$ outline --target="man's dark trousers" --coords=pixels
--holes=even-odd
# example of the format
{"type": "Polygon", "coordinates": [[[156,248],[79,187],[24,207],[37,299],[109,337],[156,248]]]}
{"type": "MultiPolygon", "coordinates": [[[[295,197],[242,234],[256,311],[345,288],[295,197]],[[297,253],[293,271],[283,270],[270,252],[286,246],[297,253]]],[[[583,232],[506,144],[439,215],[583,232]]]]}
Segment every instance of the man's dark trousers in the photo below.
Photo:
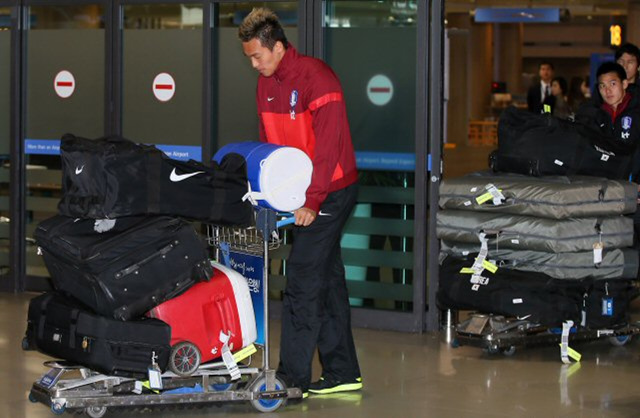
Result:
{"type": "Polygon", "coordinates": [[[357,184],[343,189],[330,193],[324,201],[314,222],[306,227],[294,227],[292,250],[287,263],[287,282],[283,298],[282,326],[279,373],[283,374],[288,383],[300,388],[306,393],[311,381],[311,370],[314,351],[317,346],[323,370],[323,376],[342,381],[351,381],[361,377],[351,330],[350,311],[343,264],[340,251],[340,240],[343,228],[355,204],[357,195],[357,184]]]}

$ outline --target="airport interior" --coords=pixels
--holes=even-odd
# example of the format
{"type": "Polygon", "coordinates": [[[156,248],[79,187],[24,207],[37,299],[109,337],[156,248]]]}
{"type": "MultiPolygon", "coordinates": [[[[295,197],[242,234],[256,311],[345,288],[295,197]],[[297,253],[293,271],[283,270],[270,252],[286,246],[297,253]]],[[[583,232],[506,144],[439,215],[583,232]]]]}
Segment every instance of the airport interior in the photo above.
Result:
{"type": "MultiPolygon", "coordinates": [[[[466,309],[447,309],[437,301],[442,255],[436,227],[441,183],[490,169],[490,154],[497,149],[500,116],[514,108],[526,112],[528,89],[540,79],[540,66],[550,64],[554,76],[565,79],[567,97],[573,85],[583,85],[582,102],[599,95],[596,71],[602,63],[615,60],[615,51],[628,42],[640,46],[640,0],[293,0],[289,1],[179,0],[0,0],[0,417],[40,417],[77,412],[93,417],[287,416],[298,417],[640,417],[640,336],[640,301],[631,302],[623,330],[584,331],[551,327],[535,338],[522,337],[504,346],[490,338],[461,338],[460,330],[485,329],[495,320],[466,309]],[[136,386],[148,402],[112,403],[113,381],[90,383],[92,401],[81,401],[77,387],[53,392],[62,375],[58,373],[47,389],[34,394],[33,388],[51,378],[53,356],[24,346],[30,300],[56,288],[36,237],[39,224],[58,214],[65,191],[62,139],[66,134],[92,139],[116,136],[155,147],[172,159],[210,165],[218,149],[238,142],[260,140],[256,96],[258,74],[243,53],[237,27],[255,7],[266,7],[276,12],[290,43],[301,53],[325,60],[342,84],[358,171],[358,197],[340,242],[351,309],[351,323],[362,376],[362,389],[299,398],[282,389],[274,398],[260,398],[257,386],[222,388],[206,402],[184,395],[178,403],[153,401],[160,391],[136,386]]],[[[268,251],[260,245],[254,275],[268,279],[268,319],[262,320],[262,301],[254,305],[263,342],[271,349],[262,349],[241,364],[259,370],[279,364],[282,302],[292,237],[291,227],[282,227],[268,251]]],[[[220,226],[201,221],[192,222],[213,259],[226,257],[217,237],[220,226]]],[[[74,366],[69,371],[76,381],[97,375],[74,366]]],[[[312,381],[321,378],[322,366],[315,356],[312,381]]]]}

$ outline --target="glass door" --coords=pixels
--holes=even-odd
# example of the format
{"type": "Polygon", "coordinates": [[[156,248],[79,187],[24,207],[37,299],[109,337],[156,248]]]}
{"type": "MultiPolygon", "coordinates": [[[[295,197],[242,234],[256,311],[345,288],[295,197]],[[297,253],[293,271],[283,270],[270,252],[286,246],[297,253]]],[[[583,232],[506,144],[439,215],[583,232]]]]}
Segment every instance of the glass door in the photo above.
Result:
{"type": "Polygon", "coordinates": [[[6,6],[0,1],[0,278],[5,286],[13,286],[4,282],[9,277],[11,263],[10,258],[10,203],[9,199],[10,193],[10,172],[9,168],[11,135],[11,99],[12,95],[11,88],[11,70],[12,64],[11,47],[13,31],[12,26],[12,7],[6,6]]]}
{"type": "Polygon", "coordinates": [[[337,74],[343,85],[360,178],[360,192],[355,212],[346,227],[342,244],[352,305],[379,310],[406,312],[413,312],[413,262],[416,100],[417,1],[353,1],[334,0],[326,2],[326,12],[323,26],[324,38],[324,58],[337,74]]]}
{"type": "Polygon", "coordinates": [[[202,39],[203,13],[202,3],[174,3],[126,4],[121,4],[122,26],[121,36],[122,100],[122,135],[135,142],[155,145],[172,158],[184,160],[193,159],[202,160],[203,123],[202,112],[203,94],[203,44],[202,39]]]}
{"type": "Polygon", "coordinates": [[[31,5],[27,9],[26,57],[26,115],[24,144],[26,167],[26,252],[26,276],[49,277],[41,258],[37,254],[32,236],[37,224],[41,221],[56,214],[61,188],[61,179],[59,149],[61,135],[67,133],[90,138],[103,137],[105,128],[104,112],[105,94],[105,7],[101,4],[78,2],[73,5],[31,5]]]}

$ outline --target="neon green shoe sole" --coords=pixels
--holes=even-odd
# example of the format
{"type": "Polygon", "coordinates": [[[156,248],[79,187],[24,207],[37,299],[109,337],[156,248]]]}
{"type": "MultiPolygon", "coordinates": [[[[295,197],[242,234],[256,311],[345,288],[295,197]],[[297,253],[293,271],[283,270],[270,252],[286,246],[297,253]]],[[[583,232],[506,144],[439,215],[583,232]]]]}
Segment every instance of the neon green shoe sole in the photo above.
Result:
{"type": "Polygon", "coordinates": [[[309,392],[316,394],[327,394],[343,392],[354,391],[362,389],[363,385],[360,380],[360,382],[347,383],[339,384],[335,386],[319,389],[309,389],[309,392]]]}

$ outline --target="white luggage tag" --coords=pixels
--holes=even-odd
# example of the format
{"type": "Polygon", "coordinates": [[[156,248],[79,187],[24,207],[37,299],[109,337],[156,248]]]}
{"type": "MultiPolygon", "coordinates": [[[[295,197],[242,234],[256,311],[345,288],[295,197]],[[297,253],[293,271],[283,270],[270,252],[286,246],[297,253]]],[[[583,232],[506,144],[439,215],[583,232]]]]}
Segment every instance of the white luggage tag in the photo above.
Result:
{"type": "Polygon", "coordinates": [[[221,331],[219,337],[220,341],[223,343],[222,352],[222,359],[230,374],[231,380],[237,380],[241,378],[241,374],[236,361],[229,347],[228,343],[230,339],[230,334],[228,335],[221,331]]]}
{"type": "Polygon", "coordinates": [[[594,263],[597,267],[602,262],[604,245],[602,241],[602,233],[599,229],[599,241],[593,244],[593,257],[594,263]]]}
{"type": "Polygon", "coordinates": [[[569,347],[568,343],[570,331],[574,324],[572,320],[568,320],[563,323],[561,339],[560,347],[561,349],[561,359],[564,364],[571,364],[570,358],[579,363],[581,359],[581,354],[569,347]]]}
{"type": "Polygon", "coordinates": [[[162,376],[161,378],[162,373],[156,361],[158,357],[157,358],[156,354],[154,350],[152,353],[152,364],[148,367],[149,384],[150,388],[159,390],[163,389],[162,376]]]}

